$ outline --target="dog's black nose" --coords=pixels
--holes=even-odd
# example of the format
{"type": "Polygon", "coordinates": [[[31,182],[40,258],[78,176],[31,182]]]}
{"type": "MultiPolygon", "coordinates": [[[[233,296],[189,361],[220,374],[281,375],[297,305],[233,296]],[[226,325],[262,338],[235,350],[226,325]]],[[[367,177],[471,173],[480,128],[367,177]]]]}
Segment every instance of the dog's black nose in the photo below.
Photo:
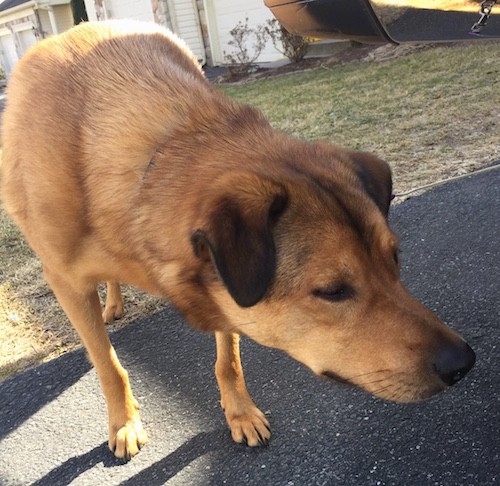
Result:
{"type": "Polygon", "coordinates": [[[457,346],[455,345],[446,344],[440,349],[433,364],[433,368],[442,381],[450,387],[459,381],[468,373],[475,363],[476,357],[474,352],[470,346],[464,342],[457,346]]]}

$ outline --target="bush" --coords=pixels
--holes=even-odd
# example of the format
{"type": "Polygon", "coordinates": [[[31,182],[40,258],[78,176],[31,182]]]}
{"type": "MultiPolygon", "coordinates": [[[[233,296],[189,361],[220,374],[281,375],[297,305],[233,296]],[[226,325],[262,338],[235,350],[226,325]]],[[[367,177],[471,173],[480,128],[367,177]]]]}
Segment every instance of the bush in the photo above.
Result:
{"type": "Polygon", "coordinates": [[[255,67],[255,62],[265,47],[270,35],[266,26],[259,25],[254,28],[248,27],[248,18],[246,18],[244,23],[240,21],[230,32],[232,39],[227,43],[234,48],[232,53],[228,53],[224,52],[224,58],[227,63],[230,74],[235,75],[242,75],[250,73],[255,67]],[[252,41],[253,40],[251,52],[248,46],[252,41]]]}
{"type": "Polygon", "coordinates": [[[298,62],[303,59],[307,52],[309,45],[309,40],[308,38],[293,34],[289,32],[275,19],[267,20],[266,26],[267,32],[273,43],[274,47],[292,62],[298,62]]]}

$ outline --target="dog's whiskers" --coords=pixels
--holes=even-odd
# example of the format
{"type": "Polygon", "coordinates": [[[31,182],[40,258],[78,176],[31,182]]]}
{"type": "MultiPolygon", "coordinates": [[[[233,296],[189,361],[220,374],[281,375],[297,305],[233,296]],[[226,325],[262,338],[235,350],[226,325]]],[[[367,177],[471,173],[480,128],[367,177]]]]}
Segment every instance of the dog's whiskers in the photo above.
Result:
{"type": "MultiPolygon", "coordinates": [[[[403,396],[407,398],[409,394],[409,392],[414,388],[409,385],[404,383],[401,383],[401,385],[393,391],[393,393],[389,396],[389,400],[397,401],[401,401],[401,399],[403,396]]],[[[415,396],[415,393],[411,394],[415,396]]]]}
{"type": "Polygon", "coordinates": [[[387,372],[391,371],[388,369],[379,369],[381,370],[377,370],[360,374],[358,375],[354,375],[347,379],[352,380],[363,377],[379,373],[387,372]]]}
{"type": "Polygon", "coordinates": [[[370,390],[371,393],[375,395],[377,395],[384,391],[385,391],[389,390],[397,385],[396,383],[389,383],[389,384],[383,387],[378,388],[374,390],[370,390]]]}
{"type": "Polygon", "coordinates": [[[397,401],[399,398],[405,394],[407,388],[405,384],[400,382],[398,387],[394,383],[395,388],[389,396],[388,394],[385,398],[389,400],[397,401]]]}
{"type": "Polygon", "coordinates": [[[384,382],[391,378],[391,376],[388,377],[366,382],[357,382],[356,384],[359,386],[363,386],[370,385],[378,383],[384,382]]]}
{"type": "Polygon", "coordinates": [[[416,386],[403,380],[398,378],[400,376],[405,374],[402,371],[391,375],[384,380],[392,379],[393,381],[385,386],[370,390],[370,393],[380,396],[386,400],[395,401],[401,401],[403,397],[405,402],[418,398],[418,394],[416,392],[416,386]]]}
{"type": "Polygon", "coordinates": [[[369,372],[351,376],[345,379],[346,382],[354,384],[357,386],[364,386],[373,383],[375,383],[389,379],[391,377],[385,377],[371,381],[365,381],[365,380],[373,377],[373,375],[390,372],[390,369],[380,369],[382,370],[377,370],[369,372]],[[364,380],[360,380],[361,377],[364,380]]]}

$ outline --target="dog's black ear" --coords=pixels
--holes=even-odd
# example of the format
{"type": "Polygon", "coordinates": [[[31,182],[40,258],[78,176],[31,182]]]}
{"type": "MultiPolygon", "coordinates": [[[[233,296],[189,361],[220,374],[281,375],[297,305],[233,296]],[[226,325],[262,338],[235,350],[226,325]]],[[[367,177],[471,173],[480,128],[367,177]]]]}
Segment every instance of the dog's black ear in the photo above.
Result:
{"type": "Polygon", "coordinates": [[[213,189],[216,196],[208,202],[203,210],[199,228],[192,234],[191,241],[195,254],[201,258],[208,253],[221,280],[236,303],[242,307],[251,307],[263,298],[275,274],[276,266],[276,251],[272,233],[273,226],[286,207],[288,198],[285,189],[278,184],[260,177],[254,174],[245,172],[226,176],[215,184],[213,189]]]}
{"type": "Polygon", "coordinates": [[[350,155],[356,172],[365,190],[377,205],[385,216],[387,217],[389,211],[390,203],[392,199],[392,179],[391,170],[388,164],[374,155],[366,152],[351,152],[350,155]]]}

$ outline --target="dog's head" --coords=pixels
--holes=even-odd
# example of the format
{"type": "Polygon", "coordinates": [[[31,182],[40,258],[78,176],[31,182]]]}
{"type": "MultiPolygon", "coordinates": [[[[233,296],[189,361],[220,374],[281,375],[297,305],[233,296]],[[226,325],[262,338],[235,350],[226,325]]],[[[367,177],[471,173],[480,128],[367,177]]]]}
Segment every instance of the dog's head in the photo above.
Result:
{"type": "Polygon", "coordinates": [[[320,375],[361,387],[375,395],[391,400],[405,402],[427,398],[460,380],[474,364],[475,354],[464,340],[409,294],[400,281],[398,239],[388,226],[387,217],[392,192],[391,173],[386,163],[370,154],[345,151],[322,144],[298,144],[271,161],[266,175],[245,171],[228,174],[214,183],[214,197],[207,202],[199,228],[193,233],[192,242],[196,254],[215,270],[209,292],[236,332],[247,335],[261,344],[282,349],[320,375]]]}

